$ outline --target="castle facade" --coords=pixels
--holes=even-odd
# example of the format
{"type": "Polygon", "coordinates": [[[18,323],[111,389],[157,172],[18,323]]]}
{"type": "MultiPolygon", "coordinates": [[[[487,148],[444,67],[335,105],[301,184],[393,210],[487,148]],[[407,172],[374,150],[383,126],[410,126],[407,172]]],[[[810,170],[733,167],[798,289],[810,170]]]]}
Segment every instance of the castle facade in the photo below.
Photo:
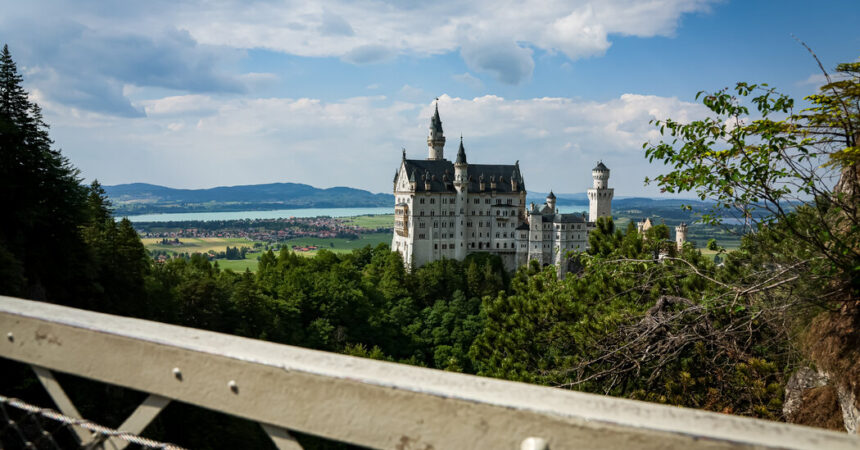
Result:
{"type": "Polygon", "coordinates": [[[590,207],[588,218],[583,214],[560,214],[555,204],[556,196],[551,192],[543,205],[526,205],[526,187],[518,164],[468,164],[462,136],[454,163],[444,158],[445,139],[437,105],[430,122],[427,159],[407,159],[405,151],[394,178],[395,220],[392,249],[400,253],[408,268],[417,267],[442,258],[463,259],[468,253],[487,252],[498,255],[510,271],[533,259],[543,265],[556,264],[563,275],[567,265],[567,254],[571,251],[583,251],[587,248],[588,234],[598,217],[611,216],[612,189],[608,187],[609,169],[601,162],[592,171],[594,183],[588,194],[590,207]]]}

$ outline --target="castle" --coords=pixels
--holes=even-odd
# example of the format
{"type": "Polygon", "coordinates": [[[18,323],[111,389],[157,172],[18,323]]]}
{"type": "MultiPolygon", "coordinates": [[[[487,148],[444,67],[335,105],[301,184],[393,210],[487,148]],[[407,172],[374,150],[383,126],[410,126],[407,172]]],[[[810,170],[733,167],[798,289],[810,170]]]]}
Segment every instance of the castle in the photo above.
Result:
{"type": "Polygon", "coordinates": [[[613,189],[608,187],[609,170],[601,161],[592,171],[593,187],[588,190],[589,214],[560,214],[556,206],[556,197],[551,191],[543,205],[526,205],[526,189],[518,161],[514,165],[494,164],[468,164],[462,136],[454,163],[444,158],[445,138],[437,104],[431,120],[427,141],[429,154],[427,159],[407,159],[404,149],[400,166],[394,176],[395,220],[392,249],[400,253],[408,268],[419,267],[432,261],[447,258],[462,260],[468,253],[489,252],[499,256],[508,270],[513,270],[533,259],[542,265],[555,264],[562,275],[567,269],[567,252],[587,249],[588,233],[598,218],[611,216],[613,189]]]}

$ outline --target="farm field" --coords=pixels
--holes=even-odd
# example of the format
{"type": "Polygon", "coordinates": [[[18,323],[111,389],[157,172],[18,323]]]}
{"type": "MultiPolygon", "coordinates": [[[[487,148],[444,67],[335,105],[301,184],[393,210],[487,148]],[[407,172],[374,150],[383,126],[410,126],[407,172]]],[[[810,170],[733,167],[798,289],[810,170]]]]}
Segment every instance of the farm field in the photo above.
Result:
{"type": "Polygon", "coordinates": [[[345,224],[353,226],[357,226],[370,229],[383,227],[386,228],[391,228],[394,224],[394,214],[381,214],[379,215],[369,215],[350,217],[345,218],[345,224]]]}
{"type": "MultiPolygon", "coordinates": [[[[362,235],[359,239],[355,240],[339,238],[319,238],[313,237],[303,238],[299,238],[283,241],[283,244],[289,247],[295,246],[304,247],[315,246],[319,249],[325,249],[337,253],[347,253],[352,251],[370,245],[372,248],[381,243],[385,243],[390,244],[392,238],[390,232],[383,232],[379,233],[370,233],[362,235]]],[[[312,251],[296,252],[300,255],[311,256],[315,255],[318,251],[310,250],[312,251]]]]}
{"type": "MultiPolygon", "coordinates": [[[[255,242],[244,238],[219,238],[180,238],[181,245],[162,244],[162,238],[141,238],[147,251],[162,251],[170,253],[207,253],[211,251],[218,253],[226,251],[226,247],[252,247],[255,242]]],[[[279,243],[290,248],[294,246],[303,247],[315,246],[319,249],[325,249],[337,253],[348,253],[355,249],[362,248],[368,245],[374,247],[381,243],[390,243],[391,234],[387,232],[371,233],[363,235],[358,240],[339,238],[318,238],[314,237],[290,239],[279,243]]],[[[255,272],[261,252],[247,254],[245,259],[237,260],[217,259],[218,266],[223,270],[229,269],[238,272],[242,272],[248,269],[255,272]]],[[[298,255],[310,257],[316,255],[318,250],[296,251],[298,255]]],[[[374,220],[377,216],[364,216],[374,220]]],[[[371,226],[388,226],[384,224],[371,226]]],[[[383,220],[377,220],[379,224],[383,220]]]]}
{"type": "Polygon", "coordinates": [[[217,253],[225,251],[227,246],[236,247],[252,247],[255,242],[244,238],[222,238],[214,237],[212,238],[180,238],[181,245],[167,244],[162,244],[162,238],[142,238],[141,240],[148,251],[161,251],[177,253],[207,253],[211,250],[217,253]]]}

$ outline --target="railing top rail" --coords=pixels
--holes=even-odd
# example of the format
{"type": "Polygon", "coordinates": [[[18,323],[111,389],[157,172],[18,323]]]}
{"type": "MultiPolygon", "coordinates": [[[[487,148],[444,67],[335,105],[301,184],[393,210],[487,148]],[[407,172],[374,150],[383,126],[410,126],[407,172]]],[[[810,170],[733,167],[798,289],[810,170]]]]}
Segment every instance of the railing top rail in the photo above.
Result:
{"type": "Polygon", "coordinates": [[[0,296],[0,334],[7,336],[0,344],[0,356],[147,392],[258,421],[339,440],[378,448],[517,448],[522,440],[533,435],[547,440],[552,448],[799,448],[859,449],[858,437],[818,429],[525,384],[340,355],[206,331],[0,296]]]}

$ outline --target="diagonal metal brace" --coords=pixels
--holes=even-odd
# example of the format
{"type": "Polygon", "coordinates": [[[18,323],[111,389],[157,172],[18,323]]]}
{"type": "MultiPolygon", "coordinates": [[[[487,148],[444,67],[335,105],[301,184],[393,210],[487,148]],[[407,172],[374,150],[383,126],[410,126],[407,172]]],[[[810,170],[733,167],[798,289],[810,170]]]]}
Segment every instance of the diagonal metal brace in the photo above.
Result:
{"type": "MultiPolygon", "coordinates": [[[[170,399],[153,394],[150,394],[116,430],[135,435],[139,435],[164,408],[170,403],[170,399]]],[[[50,370],[38,366],[32,365],[33,370],[52,399],[63,414],[78,419],[83,419],[81,415],[66,394],[50,370]]],[[[89,448],[99,447],[105,436],[97,437],[84,428],[73,426],[72,428],[79,443],[82,447],[89,448]]],[[[108,439],[106,444],[111,448],[122,450],[131,443],[126,440],[114,437],[108,439]]]]}
{"type": "Polygon", "coordinates": [[[302,450],[303,448],[299,443],[289,432],[289,431],[281,427],[276,426],[263,423],[259,423],[263,429],[269,436],[275,445],[280,450],[302,450]]]}
{"type": "MultiPolygon", "coordinates": [[[[79,419],[83,419],[82,417],[72,402],[68,397],[50,370],[35,365],[31,365],[39,380],[60,411],[67,416],[79,419]]],[[[93,439],[93,435],[86,429],[76,426],[71,427],[79,444],[84,445],[88,443],[93,439]]]]}
{"type": "MultiPolygon", "coordinates": [[[[139,435],[164,408],[170,403],[170,399],[153,394],[147,397],[125,421],[118,427],[118,431],[126,432],[135,435],[139,435]]],[[[128,446],[131,442],[118,438],[111,438],[109,441],[115,449],[121,450],[128,446]]]]}

